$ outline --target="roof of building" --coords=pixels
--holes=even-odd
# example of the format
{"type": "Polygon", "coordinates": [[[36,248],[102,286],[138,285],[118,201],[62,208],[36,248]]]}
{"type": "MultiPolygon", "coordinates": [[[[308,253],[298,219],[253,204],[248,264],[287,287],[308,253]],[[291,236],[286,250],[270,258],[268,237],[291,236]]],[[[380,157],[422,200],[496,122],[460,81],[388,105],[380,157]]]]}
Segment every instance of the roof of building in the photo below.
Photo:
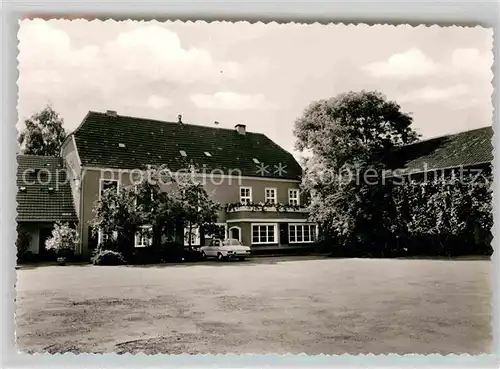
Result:
{"type": "Polygon", "coordinates": [[[230,174],[237,175],[289,179],[299,179],[302,174],[302,169],[292,155],[263,134],[250,132],[243,135],[232,129],[204,126],[175,122],[169,122],[96,112],[90,111],[74,133],[77,148],[83,166],[130,169],[141,169],[148,165],[166,165],[172,172],[187,168],[189,164],[194,164],[200,169],[206,168],[206,174],[215,169],[217,174],[230,174]],[[278,172],[279,164],[284,170],[278,172]]]}
{"type": "Polygon", "coordinates": [[[16,220],[19,222],[53,222],[57,221],[66,222],[77,222],[78,220],[75,211],[71,189],[64,170],[63,159],[59,157],[53,157],[29,155],[17,155],[18,166],[17,175],[17,184],[18,190],[16,198],[17,202],[17,215],[16,220]]]}
{"type": "Polygon", "coordinates": [[[433,170],[464,167],[469,167],[481,164],[490,163],[493,159],[493,147],[491,142],[493,131],[491,126],[480,128],[449,135],[428,139],[404,146],[395,151],[388,162],[390,168],[402,170],[415,173],[433,170]]]}

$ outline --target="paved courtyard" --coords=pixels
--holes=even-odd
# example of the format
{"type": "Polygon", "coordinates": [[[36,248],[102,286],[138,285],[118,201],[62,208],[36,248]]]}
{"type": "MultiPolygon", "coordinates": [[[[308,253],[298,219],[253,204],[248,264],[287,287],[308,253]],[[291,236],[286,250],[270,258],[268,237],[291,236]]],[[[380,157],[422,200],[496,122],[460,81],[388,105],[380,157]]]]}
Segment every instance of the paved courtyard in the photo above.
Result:
{"type": "Polygon", "coordinates": [[[490,261],[393,260],[276,258],[257,258],[248,261],[223,263],[211,262],[193,264],[140,267],[48,266],[18,270],[17,299],[17,335],[19,350],[27,352],[55,352],[180,353],[305,353],[309,354],[374,353],[472,353],[491,352],[490,306],[492,265],[490,261]]]}

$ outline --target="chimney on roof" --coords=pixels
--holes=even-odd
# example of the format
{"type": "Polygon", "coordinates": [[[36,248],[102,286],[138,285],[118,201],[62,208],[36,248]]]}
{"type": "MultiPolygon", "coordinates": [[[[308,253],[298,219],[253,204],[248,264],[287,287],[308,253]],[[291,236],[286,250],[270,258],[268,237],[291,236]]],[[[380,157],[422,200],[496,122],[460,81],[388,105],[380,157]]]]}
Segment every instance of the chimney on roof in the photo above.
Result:
{"type": "Polygon", "coordinates": [[[246,133],[246,125],[242,124],[239,124],[235,125],[235,130],[241,135],[245,135],[246,133]]]}
{"type": "Polygon", "coordinates": [[[106,111],[106,115],[107,115],[111,117],[115,117],[117,116],[117,112],[113,110],[108,110],[106,111]]]}
{"type": "Polygon", "coordinates": [[[182,115],[180,114],[179,113],[177,117],[178,119],[178,123],[183,124],[182,119],[182,115]]]}

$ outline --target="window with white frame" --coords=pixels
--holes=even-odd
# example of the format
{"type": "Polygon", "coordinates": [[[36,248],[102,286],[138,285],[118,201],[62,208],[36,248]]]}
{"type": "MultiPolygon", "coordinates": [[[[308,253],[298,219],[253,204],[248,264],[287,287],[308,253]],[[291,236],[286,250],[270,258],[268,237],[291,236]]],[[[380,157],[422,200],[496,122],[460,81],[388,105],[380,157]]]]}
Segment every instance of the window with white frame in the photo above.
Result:
{"type": "Polygon", "coordinates": [[[240,203],[244,204],[248,204],[252,203],[252,188],[250,187],[240,187],[240,203]]]}
{"type": "Polygon", "coordinates": [[[316,224],[289,224],[289,243],[307,243],[314,242],[316,235],[316,224]]]}
{"type": "Polygon", "coordinates": [[[135,238],[135,247],[144,247],[151,246],[153,241],[152,236],[152,226],[148,225],[144,225],[146,226],[140,226],[141,230],[136,233],[135,238]]]}
{"type": "Polygon", "coordinates": [[[299,189],[289,189],[289,204],[292,205],[300,205],[299,194],[299,189]]]}
{"type": "Polygon", "coordinates": [[[275,188],[265,188],[265,202],[271,204],[276,204],[277,202],[277,189],[275,188]]]}
{"type": "Polygon", "coordinates": [[[271,244],[278,243],[277,238],[277,224],[252,224],[252,244],[271,244]]]}
{"type": "Polygon", "coordinates": [[[199,245],[201,244],[200,231],[198,227],[191,227],[191,231],[189,227],[185,227],[184,232],[184,244],[185,246],[190,245],[199,245]]]}
{"type": "Polygon", "coordinates": [[[113,231],[111,234],[111,235],[104,234],[101,230],[99,230],[98,235],[98,244],[101,244],[112,240],[116,241],[118,237],[118,233],[117,231],[113,231]]]}
{"type": "Polygon", "coordinates": [[[100,182],[100,187],[99,200],[106,189],[116,189],[117,193],[119,189],[119,184],[118,180],[112,179],[101,179],[100,182]]]}

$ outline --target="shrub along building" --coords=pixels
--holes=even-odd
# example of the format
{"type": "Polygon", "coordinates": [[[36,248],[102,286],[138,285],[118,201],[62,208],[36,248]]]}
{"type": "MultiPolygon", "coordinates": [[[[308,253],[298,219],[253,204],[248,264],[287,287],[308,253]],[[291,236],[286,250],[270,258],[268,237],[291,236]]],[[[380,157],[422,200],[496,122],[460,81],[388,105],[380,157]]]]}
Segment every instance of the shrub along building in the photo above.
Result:
{"type": "MultiPolygon", "coordinates": [[[[185,170],[194,165],[200,170],[196,175],[212,199],[222,205],[217,224],[224,226],[226,237],[236,238],[256,251],[292,249],[303,248],[312,244],[317,234],[316,224],[309,223],[304,204],[305,199],[299,187],[303,170],[292,155],[261,133],[247,132],[245,125],[238,124],[232,129],[185,124],[180,115],[177,122],[168,122],[117,115],[113,110],[105,113],[89,112],[76,130],[67,137],[61,148],[61,154],[67,166],[73,200],[78,217],[81,242],[78,252],[85,253],[102,241],[103,235],[93,236],[89,223],[93,216],[93,205],[106,188],[120,188],[133,184],[134,176],[148,165],[162,166],[174,174],[185,170]]],[[[201,230],[196,230],[192,244],[203,244],[207,235],[201,230]]],[[[136,247],[143,246],[150,241],[139,235],[136,239],[136,247]]]]}
{"type": "Polygon", "coordinates": [[[407,222],[412,224],[413,228],[427,222],[427,226],[419,229],[423,230],[427,227],[433,228],[432,231],[426,230],[429,236],[427,240],[435,239],[439,240],[451,236],[454,242],[440,246],[449,248],[448,253],[490,253],[492,236],[490,228],[492,217],[491,212],[491,194],[489,190],[492,183],[492,173],[493,147],[491,142],[493,131],[491,126],[476,129],[422,141],[401,147],[393,153],[390,159],[390,168],[399,170],[397,176],[409,183],[408,178],[422,185],[426,182],[431,184],[435,178],[441,184],[434,188],[427,186],[428,190],[421,187],[413,200],[418,202],[408,203],[411,197],[404,197],[410,216],[407,222]],[[440,191],[438,199],[432,197],[432,191],[440,191]],[[444,217],[433,217],[443,211],[447,213],[444,217]],[[430,218],[442,224],[438,225],[429,223],[430,218]],[[423,195],[423,191],[431,191],[428,195],[423,195]],[[452,188],[448,187],[452,182],[456,187],[452,188]],[[435,201],[430,204],[426,201],[435,201]]]}
{"type": "Polygon", "coordinates": [[[16,196],[17,204],[17,214],[18,232],[27,234],[30,239],[29,251],[43,258],[46,253],[45,244],[46,239],[50,236],[55,222],[77,224],[78,220],[73,201],[70,185],[66,178],[66,172],[64,168],[63,158],[31,155],[17,155],[17,183],[18,191],[16,196]]]}

